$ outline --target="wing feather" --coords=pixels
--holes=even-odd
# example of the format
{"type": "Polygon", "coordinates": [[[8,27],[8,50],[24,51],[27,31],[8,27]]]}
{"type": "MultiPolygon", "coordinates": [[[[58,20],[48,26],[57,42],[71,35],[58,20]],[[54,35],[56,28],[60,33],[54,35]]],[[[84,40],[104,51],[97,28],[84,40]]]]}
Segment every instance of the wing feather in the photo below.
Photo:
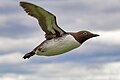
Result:
{"type": "Polygon", "coordinates": [[[26,12],[26,14],[27,12],[29,16],[30,15],[36,18],[38,21],[42,29],[46,34],[46,39],[51,39],[51,38],[60,36],[66,33],[64,32],[66,31],[64,31],[57,25],[56,18],[53,14],[47,11],[41,7],[38,6],[31,3],[25,2],[20,2],[20,4],[24,9],[26,12]]]}

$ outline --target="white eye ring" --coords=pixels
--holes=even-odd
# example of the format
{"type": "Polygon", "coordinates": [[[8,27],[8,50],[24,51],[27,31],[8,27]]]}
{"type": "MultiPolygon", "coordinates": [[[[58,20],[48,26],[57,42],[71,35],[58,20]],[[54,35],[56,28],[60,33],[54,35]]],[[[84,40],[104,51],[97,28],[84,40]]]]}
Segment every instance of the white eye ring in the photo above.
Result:
{"type": "Polygon", "coordinates": [[[82,33],[85,35],[88,33],[86,32],[82,33]]]}

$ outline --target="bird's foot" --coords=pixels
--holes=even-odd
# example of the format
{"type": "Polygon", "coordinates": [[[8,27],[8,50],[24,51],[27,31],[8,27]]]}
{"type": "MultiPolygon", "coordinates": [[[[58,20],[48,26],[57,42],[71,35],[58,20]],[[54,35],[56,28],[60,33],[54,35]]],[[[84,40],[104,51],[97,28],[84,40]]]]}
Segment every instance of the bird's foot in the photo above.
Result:
{"type": "Polygon", "coordinates": [[[26,54],[22,57],[25,59],[28,58],[28,59],[32,56],[36,54],[32,52],[26,54]]]}

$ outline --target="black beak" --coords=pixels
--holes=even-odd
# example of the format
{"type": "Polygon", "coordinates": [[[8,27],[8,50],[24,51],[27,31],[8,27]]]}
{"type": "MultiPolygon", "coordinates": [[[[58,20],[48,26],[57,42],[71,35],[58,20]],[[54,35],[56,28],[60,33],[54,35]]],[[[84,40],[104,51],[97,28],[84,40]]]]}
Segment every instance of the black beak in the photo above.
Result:
{"type": "Polygon", "coordinates": [[[101,36],[100,35],[96,34],[93,34],[93,37],[101,36]]]}

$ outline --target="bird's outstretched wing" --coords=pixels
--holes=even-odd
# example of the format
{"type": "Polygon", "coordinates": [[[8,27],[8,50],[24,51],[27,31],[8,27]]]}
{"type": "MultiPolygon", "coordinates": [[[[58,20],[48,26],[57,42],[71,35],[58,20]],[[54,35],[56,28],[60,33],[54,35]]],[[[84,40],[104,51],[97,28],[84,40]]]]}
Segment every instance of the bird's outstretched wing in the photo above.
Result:
{"type": "Polygon", "coordinates": [[[20,2],[20,7],[21,5],[28,14],[29,15],[30,15],[36,18],[38,21],[42,29],[46,34],[46,39],[49,39],[60,36],[66,33],[65,31],[64,31],[57,25],[56,18],[53,14],[38,6],[31,3],[25,2],[20,2]]]}

